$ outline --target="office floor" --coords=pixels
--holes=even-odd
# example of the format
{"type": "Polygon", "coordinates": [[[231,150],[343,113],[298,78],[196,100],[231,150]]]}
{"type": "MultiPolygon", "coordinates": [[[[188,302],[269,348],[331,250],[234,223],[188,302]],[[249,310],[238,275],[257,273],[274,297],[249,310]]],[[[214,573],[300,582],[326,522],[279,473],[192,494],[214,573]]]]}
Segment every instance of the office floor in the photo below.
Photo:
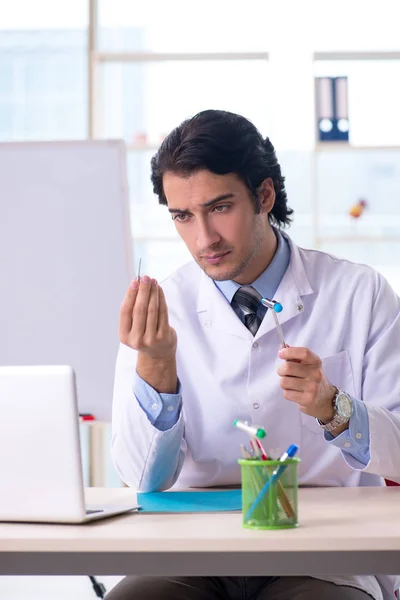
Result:
{"type": "MultiPolygon", "coordinates": [[[[96,600],[97,597],[93,589],[90,581],[88,577],[39,577],[28,576],[24,577],[2,576],[0,579],[0,598],[6,600],[96,600]]],[[[97,580],[105,585],[107,592],[122,578],[120,577],[99,576],[97,580]]]]}

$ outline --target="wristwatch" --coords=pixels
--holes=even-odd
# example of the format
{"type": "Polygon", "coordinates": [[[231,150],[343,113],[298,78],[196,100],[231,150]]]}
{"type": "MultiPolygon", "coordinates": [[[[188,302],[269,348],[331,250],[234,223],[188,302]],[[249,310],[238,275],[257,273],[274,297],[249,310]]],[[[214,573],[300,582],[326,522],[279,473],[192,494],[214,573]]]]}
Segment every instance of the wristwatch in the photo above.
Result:
{"type": "Polygon", "coordinates": [[[319,425],[326,431],[331,432],[337,428],[347,423],[350,419],[353,413],[353,403],[351,397],[345,392],[337,388],[337,392],[333,400],[334,415],[331,421],[327,423],[322,423],[318,418],[316,419],[319,425]]]}

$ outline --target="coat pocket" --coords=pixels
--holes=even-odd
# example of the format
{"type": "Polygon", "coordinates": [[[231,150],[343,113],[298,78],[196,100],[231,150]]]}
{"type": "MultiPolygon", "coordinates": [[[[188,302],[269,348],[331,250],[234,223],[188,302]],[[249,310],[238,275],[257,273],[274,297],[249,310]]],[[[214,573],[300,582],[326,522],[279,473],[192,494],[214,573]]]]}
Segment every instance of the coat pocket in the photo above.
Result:
{"type": "MultiPolygon", "coordinates": [[[[322,361],[322,366],[325,376],[330,383],[343,391],[347,392],[350,396],[355,396],[355,389],[354,380],[350,357],[348,351],[344,350],[336,354],[321,359],[322,361]]],[[[320,435],[323,433],[323,429],[319,425],[314,417],[301,413],[302,424],[310,430],[320,435]]]]}

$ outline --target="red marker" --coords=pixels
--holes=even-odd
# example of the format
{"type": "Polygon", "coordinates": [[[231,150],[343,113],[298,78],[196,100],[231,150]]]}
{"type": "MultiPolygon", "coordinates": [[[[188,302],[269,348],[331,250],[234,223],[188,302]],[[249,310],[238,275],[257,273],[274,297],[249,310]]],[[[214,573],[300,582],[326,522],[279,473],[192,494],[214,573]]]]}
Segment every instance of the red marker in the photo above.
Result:
{"type": "Polygon", "coordinates": [[[255,441],[261,453],[261,459],[264,460],[268,460],[268,457],[261,443],[258,438],[255,438],[255,441]]]}
{"type": "Polygon", "coordinates": [[[80,413],[79,416],[81,421],[94,421],[95,419],[94,415],[87,413],[80,413]]]}

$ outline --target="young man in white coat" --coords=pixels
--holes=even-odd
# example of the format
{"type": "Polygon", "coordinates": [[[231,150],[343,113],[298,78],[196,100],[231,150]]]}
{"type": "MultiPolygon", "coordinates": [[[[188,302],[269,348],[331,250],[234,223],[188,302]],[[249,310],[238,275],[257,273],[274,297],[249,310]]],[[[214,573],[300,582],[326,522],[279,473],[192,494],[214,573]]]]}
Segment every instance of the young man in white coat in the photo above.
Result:
{"type": "MultiPolygon", "coordinates": [[[[213,110],[201,112],[172,131],[152,160],[152,183],[161,204],[165,205],[194,259],[160,284],[146,276],[131,283],[121,308],[119,330],[121,344],[117,360],[113,409],[112,455],[120,476],[131,487],[144,491],[240,484],[239,448],[247,436],[232,426],[235,418],[266,427],[268,447],[282,453],[292,443],[300,445],[299,485],[318,486],[384,485],[383,478],[399,478],[400,434],[400,371],[398,363],[400,336],[400,301],[383,277],[370,267],[352,263],[321,252],[299,248],[281,229],[290,223],[292,211],[288,206],[283,176],[273,147],[248,120],[238,115],[213,110]],[[272,315],[259,302],[260,296],[277,299],[284,307],[279,319],[289,347],[282,350],[272,315]]],[[[109,593],[109,600],[177,599],[342,600],[393,599],[397,578],[372,576],[260,577],[126,578],[109,593]]]]}

